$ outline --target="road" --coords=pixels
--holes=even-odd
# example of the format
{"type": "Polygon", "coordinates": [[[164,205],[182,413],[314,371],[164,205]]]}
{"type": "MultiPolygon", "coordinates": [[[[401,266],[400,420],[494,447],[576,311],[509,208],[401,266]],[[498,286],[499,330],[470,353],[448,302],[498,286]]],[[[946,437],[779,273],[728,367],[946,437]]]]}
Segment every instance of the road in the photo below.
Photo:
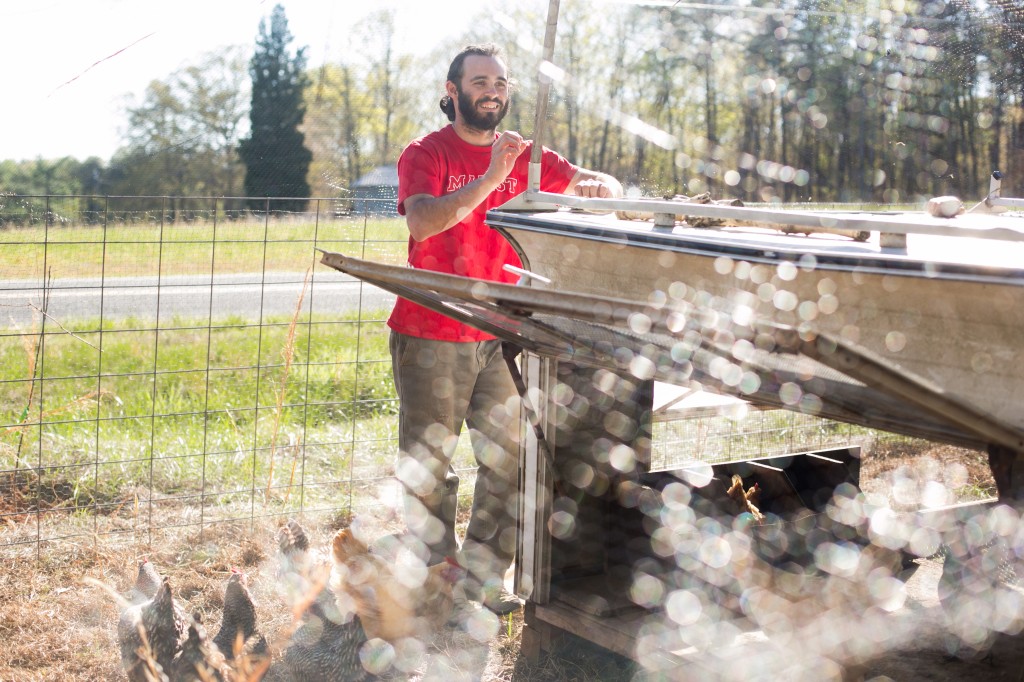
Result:
{"type": "MultiPolygon", "coordinates": [[[[189,275],[154,277],[63,279],[53,281],[47,311],[50,318],[61,323],[85,319],[99,319],[101,314],[105,321],[116,321],[131,317],[148,322],[171,320],[176,317],[217,320],[236,315],[255,323],[272,316],[293,315],[303,286],[304,273],[250,273],[227,275],[189,275]]],[[[303,313],[312,309],[315,314],[339,314],[358,310],[390,310],[394,300],[393,295],[343,274],[326,272],[315,275],[303,299],[303,313]]],[[[0,280],[0,328],[30,329],[35,308],[42,307],[43,291],[39,280],[0,280]]]]}

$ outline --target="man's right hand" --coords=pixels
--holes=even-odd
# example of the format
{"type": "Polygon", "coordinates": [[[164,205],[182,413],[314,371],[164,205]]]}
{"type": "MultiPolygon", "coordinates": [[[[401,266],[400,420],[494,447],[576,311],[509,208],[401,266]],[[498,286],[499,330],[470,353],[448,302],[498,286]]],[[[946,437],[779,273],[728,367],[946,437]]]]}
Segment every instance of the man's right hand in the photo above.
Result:
{"type": "Polygon", "coordinates": [[[512,171],[518,158],[527,149],[527,143],[518,132],[511,131],[504,131],[493,144],[490,164],[486,174],[497,184],[503,182],[512,171]]]}

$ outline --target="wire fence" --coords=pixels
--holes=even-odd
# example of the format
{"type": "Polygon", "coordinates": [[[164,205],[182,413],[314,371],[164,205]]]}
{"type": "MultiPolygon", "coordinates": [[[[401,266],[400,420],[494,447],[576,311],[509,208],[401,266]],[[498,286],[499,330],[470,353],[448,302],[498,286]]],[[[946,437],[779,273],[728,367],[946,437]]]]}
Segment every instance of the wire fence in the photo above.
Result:
{"type": "MultiPolygon", "coordinates": [[[[270,518],[317,515],[345,517],[371,506],[400,504],[393,474],[397,451],[397,406],[392,384],[386,322],[393,296],[319,264],[319,248],[396,265],[405,262],[407,231],[389,199],[366,199],[357,205],[332,199],[312,199],[308,213],[278,211],[275,199],[139,197],[19,196],[0,200],[0,555],[39,554],[64,546],[124,541],[151,545],[181,528],[200,531],[214,523],[253,523],[270,518]]],[[[848,443],[857,436],[848,427],[796,414],[754,412],[745,420],[725,417],[655,424],[655,464],[669,468],[680,451],[716,462],[848,443]]],[[[455,458],[471,492],[473,464],[471,448],[463,441],[455,458]]]]}
{"type": "Polygon", "coordinates": [[[365,200],[356,214],[348,204],[329,199],[311,200],[308,214],[277,211],[274,201],[200,197],[3,197],[0,218],[0,544],[5,552],[41,551],[55,542],[91,542],[128,534],[133,541],[158,542],[161,529],[309,513],[347,514],[373,500],[394,465],[396,408],[391,390],[385,319],[393,300],[386,294],[318,264],[318,248],[389,262],[403,263],[407,231],[394,214],[394,200],[365,200]]]}

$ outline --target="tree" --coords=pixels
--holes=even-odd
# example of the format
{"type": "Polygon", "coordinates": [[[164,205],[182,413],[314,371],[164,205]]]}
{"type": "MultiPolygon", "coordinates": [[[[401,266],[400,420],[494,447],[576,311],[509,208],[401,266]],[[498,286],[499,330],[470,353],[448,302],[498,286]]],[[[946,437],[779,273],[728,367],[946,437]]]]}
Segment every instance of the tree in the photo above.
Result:
{"type": "Polygon", "coordinates": [[[394,162],[405,145],[419,132],[414,108],[405,103],[417,101],[418,95],[413,87],[407,83],[409,75],[416,72],[412,56],[405,54],[396,54],[395,43],[395,21],[394,10],[375,13],[359,24],[366,46],[376,44],[372,50],[366,82],[367,91],[373,94],[373,110],[368,118],[373,141],[374,163],[380,165],[394,162]],[[367,35],[375,36],[376,40],[366,40],[367,35]]]}
{"type": "MultiPolygon", "coordinates": [[[[275,208],[284,211],[303,211],[311,194],[307,175],[313,155],[304,145],[304,134],[299,130],[305,115],[304,90],[308,84],[305,48],[298,49],[292,57],[287,48],[293,39],[289,30],[284,8],[277,4],[271,12],[269,32],[265,19],[261,19],[255,52],[249,66],[252,83],[250,118],[251,124],[250,136],[241,142],[239,152],[246,169],[244,185],[246,195],[250,197],[285,197],[289,199],[274,204],[275,208]]],[[[252,200],[251,207],[258,208],[264,204],[258,200],[252,200]]]]}
{"type": "Polygon", "coordinates": [[[127,107],[126,146],[117,152],[112,162],[112,191],[122,194],[185,196],[232,196],[238,193],[237,179],[239,168],[237,153],[247,98],[244,55],[237,48],[228,51],[204,55],[196,64],[186,66],[163,80],[152,80],[138,105],[131,101],[127,107]]]}
{"type": "Polygon", "coordinates": [[[98,177],[103,171],[102,162],[93,156],[83,163],[72,157],[49,159],[39,157],[34,160],[15,161],[11,160],[0,161],[0,205],[8,207],[12,205],[19,207],[0,219],[0,228],[20,224],[37,224],[44,219],[48,225],[60,224],[67,218],[95,210],[93,198],[74,196],[89,192],[96,183],[86,184],[86,177],[94,172],[98,177]],[[18,197],[8,204],[8,197],[18,197]]]}
{"type": "Polygon", "coordinates": [[[307,117],[303,128],[309,147],[313,153],[310,180],[315,196],[349,196],[351,184],[375,166],[393,164],[409,141],[432,130],[443,117],[436,104],[442,90],[443,76],[429,77],[424,76],[451,57],[447,52],[436,58],[426,57],[418,60],[402,51],[402,46],[395,43],[395,18],[392,9],[371,14],[356,25],[351,33],[352,40],[338,63],[324,64],[312,74],[313,85],[306,90],[307,117]]]}
{"type": "Polygon", "coordinates": [[[371,95],[349,65],[325,65],[319,69],[315,87],[309,88],[307,98],[309,115],[305,130],[313,153],[312,174],[313,190],[316,196],[331,196],[340,192],[344,195],[348,188],[366,169],[364,147],[368,136],[366,129],[371,95]]]}

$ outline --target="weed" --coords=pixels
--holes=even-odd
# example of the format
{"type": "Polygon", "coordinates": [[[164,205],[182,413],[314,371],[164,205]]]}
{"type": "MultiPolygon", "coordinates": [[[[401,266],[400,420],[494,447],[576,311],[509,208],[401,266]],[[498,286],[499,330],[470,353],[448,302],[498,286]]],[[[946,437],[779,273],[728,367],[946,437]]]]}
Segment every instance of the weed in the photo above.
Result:
{"type": "MultiPolygon", "coordinates": [[[[296,325],[302,309],[302,303],[309,285],[312,267],[306,273],[294,312],[289,323],[285,344],[281,352],[284,362],[279,385],[275,407],[273,429],[271,440],[269,469],[267,478],[266,497],[269,498],[273,485],[274,461],[287,387],[287,382],[295,353],[295,341],[296,325]]],[[[294,481],[295,465],[298,458],[293,458],[293,464],[289,481],[289,492],[294,481]]]]}

